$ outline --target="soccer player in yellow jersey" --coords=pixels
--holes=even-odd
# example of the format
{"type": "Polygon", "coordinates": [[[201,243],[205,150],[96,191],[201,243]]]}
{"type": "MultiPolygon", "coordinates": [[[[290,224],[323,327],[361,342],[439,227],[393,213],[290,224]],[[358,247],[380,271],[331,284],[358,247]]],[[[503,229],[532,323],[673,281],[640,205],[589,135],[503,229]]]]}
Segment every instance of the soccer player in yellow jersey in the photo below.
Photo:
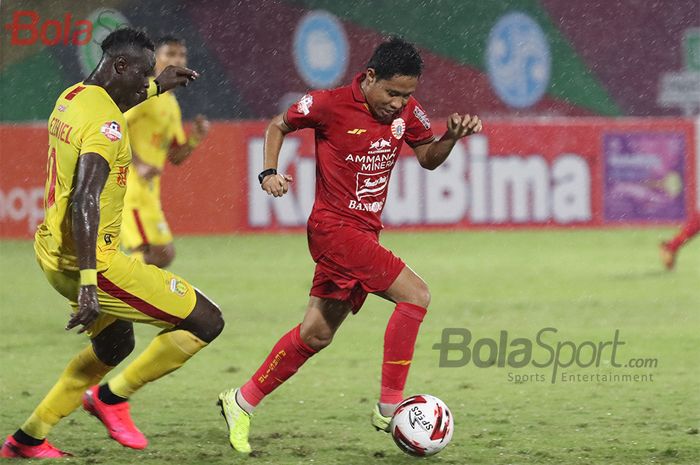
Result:
{"type": "MultiPolygon", "coordinates": [[[[179,165],[189,157],[197,146],[206,136],[209,130],[209,123],[204,116],[198,115],[195,120],[192,133],[188,139],[183,128],[180,107],[173,92],[167,92],[155,99],[150,99],[128,111],[126,115],[132,150],[132,167],[128,176],[122,227],[122,247],[147,263],[163,268],[171,264],[175,255],[173,238],[161,207],[160,191],[161,173],[167,161],[179,165]]],[[[155,70],[157,74],[170,65],[183,67],[187,65],[187,49],[183,40],[173,36],[165,36],[156,41],[156,61],[155,70]]]]}
{"type": "Polygon", "coordinates": [[[54,425],[81,405],[106,426],[110,436],[125,446],[137,449],[146,448],[147,440],[134,425],[129,413],[128,398],[142,386],[177,369],[221,333],[224,324],[219,308],[185,280],[169,272],[128,257],[119,250],[123,201],[131,155],[128,131],[123,112],[149,97],[153,98],[179,85],[185,85],[198,76],[195,71],[179,67],[168,67],[154,80],[148,81],[154,66],[154,45],[144,32],[128,28],[114,31],[102,42],[102,59],[87,79],[68,88],[59,96],[48,123],[49,143],[45,199],[45,219],[36,232],[35,249],[39,264],[50,284],[70,301],[73,311],[65,329],[80,328],[92,341],[70,361],[56,383],[20,428],[6,439],[0,451],[2,457],[35,458],[54,458],[69,455],[48,443],[45,438],[54,425]],[[133,322],[147,323],[164,328],[137,358],[106,384],[97,384],[134,349],[133,322]]]}

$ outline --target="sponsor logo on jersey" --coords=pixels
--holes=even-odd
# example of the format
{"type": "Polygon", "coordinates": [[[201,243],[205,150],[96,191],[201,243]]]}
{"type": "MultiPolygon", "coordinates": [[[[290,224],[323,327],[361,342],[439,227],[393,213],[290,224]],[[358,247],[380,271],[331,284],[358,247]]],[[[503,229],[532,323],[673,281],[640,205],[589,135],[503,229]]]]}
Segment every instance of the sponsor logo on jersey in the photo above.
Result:
{"type": "Polygon", "coordinates": [[[120,126],[116,121],[110,121],[112,122],[107,122],[100,128],[100,132],[111,141],[114,142],[119,140],[122,138],[122,134],[120,126]]]}
{"type": "Polygon", "coordinates": [[[393,136],[397,139],[401,139],[405,132],[405,121],[401,118],[396,118],[391,125],[391,131],[393,136]]]}
{"type": "Polygon", "coordinates": [[[391,152],[391,141],[381,138],[379,139],[371,142],[369,148],[368,154],[372,155],[374,154],[378,154],[391,152]]]}
{"type": "Polygon", "coordinates": [[[420,107],[416,106],[413,112],[415,117],[421,122],[425,129],[430,129],[431,125],[430,121],[427,115],[426,114],[420,107]]]}
{"type": "Polygon", "coordinates": [[[381,195],[386,189],[388,185],[390,169],[377,173],[357,173],[356,178],[356,196],[358,200],[364,197],[375,197],[381,195]]]}
{"type": "Polygon", "coordinates": [[[297,112],[307,116],[310,112],[310,109],[313,103],[313,98],[310,94],[306,94],[301,98],[297,104],[297,112]]]}

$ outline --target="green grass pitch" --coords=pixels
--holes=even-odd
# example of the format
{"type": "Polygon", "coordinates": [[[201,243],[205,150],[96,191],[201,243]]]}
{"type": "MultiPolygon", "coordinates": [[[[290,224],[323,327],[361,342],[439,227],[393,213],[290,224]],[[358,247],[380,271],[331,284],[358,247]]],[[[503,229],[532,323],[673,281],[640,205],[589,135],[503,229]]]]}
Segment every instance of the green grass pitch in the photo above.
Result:
{"type": "MultiPolygon", "coordinates": [[[[682,252],[675,272],[663,272],[657,256],[657,242],[672,233],[670,229],[491,232],[386,233],[382,241],[408,262],[430,285],[434,300],[422,327],[406,392],[436,394],[452,408],[456,424],[452,445],[423,464],[700,464],[700,367],[698,353],[700,338],[700,242],[690,243],[682,252]],[[511,382],[508,374],[550,375],[551,368],[464,367],[439,368],[439,352],[433,349],[445,327],[468,328],[475,338],[498,338],[500,330],[508,330],[509,338],[532,337],[543,327],[558,328],[552,341],[610,341],[618,328],[623,345],[618,349],[618,361],[632,358],[657,359],[657,367],[638,369],[610,367],[610,352],[603,353],[600,367],[565,369],[570,374],[650,374],[654,381],[511,382]]],[[[303,234],[176,239],[178,254],[173,270],[193,283],[222,307],[228,325],[220,337],[179,371],[144,388],[132,398],[132,416],[151,442],[146,451],[127,450],[108,438],[102,424],[78,410],[54,429],[49,439],[78,456],[65,463],[88,464],[302,464],[349,465],[418,463],[400,452],[388,435],[374,431],[369,424],[370,410],[378,395],[383,332],[393,306],[372,296],[358,315],[348,319],[329,348],[309,361],[297,375],[262,403],[253,419],[251,442],[256,452],[252,458],[237,457],[227,444],[224,424],[214,403],[219,390],[243,383],[257,367],[279,336],[301,320],[313,269],[303,234]]],[[[0,246],[0,296],[3,332],[0,341],[0,434],[12,433],[54,382],[68,359],[87,342],[85,337],[63,331],[69,313],[67,303],[47,284],[35,263],[30,241],[1,241],[0,246]]],[[[137,327],[137,351],[143,348],[156,329],[137,327]]],[[[547,351],[534,351],[542,360],[547,351]]]]}

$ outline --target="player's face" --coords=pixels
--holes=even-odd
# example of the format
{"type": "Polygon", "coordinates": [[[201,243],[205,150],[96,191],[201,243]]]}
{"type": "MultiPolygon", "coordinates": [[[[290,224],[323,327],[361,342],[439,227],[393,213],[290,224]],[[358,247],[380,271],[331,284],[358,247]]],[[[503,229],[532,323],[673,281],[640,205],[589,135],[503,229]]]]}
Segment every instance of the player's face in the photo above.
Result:
{"type": "Polygon", "coordinates": [[[410,96],[415,92],[418,82],[418,76],[395,75],[388,79],[377,79],[373,69],[367,69],[364,85],[364,91],[367,102],[375,118],[383,122],[391,122],[403,109],[407,103],[410,96]]]}
{"type": "Polygon", "coordinates": [[[121,87],[122,100],[130,106],[145,99],[145,94],[149,86],[149,79],[153,74],[155,62],[154,52],[144,48],[141,53],[130,54],[123,59],[127,61],[123,66],[119,75],[121,87]]]}
{"type": "Polygon", "coordinates": [[[167,43],[160,46],[156,51],[156,71],[158,73],[168,66],[170,65],[183,67],[187,67],[187,49],[183,44],[175,43],[167,43]]]}

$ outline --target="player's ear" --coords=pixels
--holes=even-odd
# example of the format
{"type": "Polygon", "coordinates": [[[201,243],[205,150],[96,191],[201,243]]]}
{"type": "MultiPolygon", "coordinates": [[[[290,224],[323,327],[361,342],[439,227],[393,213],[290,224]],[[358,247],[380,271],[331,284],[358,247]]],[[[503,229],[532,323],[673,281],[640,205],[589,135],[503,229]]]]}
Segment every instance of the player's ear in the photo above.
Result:
{"type": "Polygon", "coordinates": [[[376,81],[376,74],[375,69],[371,68],[367,68],[366,74],[367,84],[370,85],[374,84],[376,81]]]}
{"type": "Polygon", "coordinates": [[[128,64],[126,58],[120,55],[115,58],[114,63],[114,67],[115,71],[117,74],[121,74],[125,72],[128,66],[128,64]]]}

